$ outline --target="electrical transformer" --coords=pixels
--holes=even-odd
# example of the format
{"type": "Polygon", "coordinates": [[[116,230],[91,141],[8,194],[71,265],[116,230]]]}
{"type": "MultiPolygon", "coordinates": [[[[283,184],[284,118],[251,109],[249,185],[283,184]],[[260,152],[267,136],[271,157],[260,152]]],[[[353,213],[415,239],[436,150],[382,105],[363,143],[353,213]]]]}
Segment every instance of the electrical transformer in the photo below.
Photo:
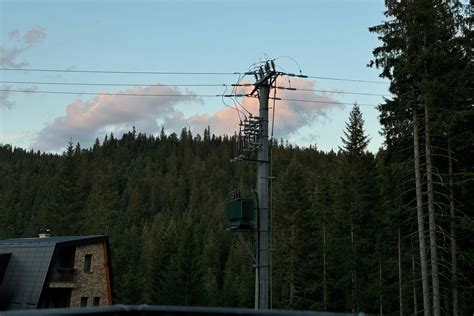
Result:
{"type": "Polygon", "coordinates": [[[253,200],[249,198],[238,197],[232,200],[227,203],[226,211],[227,219],[229,223],[228,228],[232,230],[247,230],[253,228],[252,222],[255,216],[255,208],[253,200]]]}

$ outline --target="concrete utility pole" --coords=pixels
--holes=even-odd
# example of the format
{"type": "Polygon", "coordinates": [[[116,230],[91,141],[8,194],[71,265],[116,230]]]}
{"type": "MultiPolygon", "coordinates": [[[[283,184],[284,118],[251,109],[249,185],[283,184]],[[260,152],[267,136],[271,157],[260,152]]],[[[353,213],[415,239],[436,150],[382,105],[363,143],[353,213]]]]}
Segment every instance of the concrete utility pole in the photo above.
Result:
{"type": "Polygon", "coordinates": [[[270,191],[269,186],[270,180],[269,125],[269,111],[268,104],[271,85],[275,83],[277,76],[283,74],[275,71],[275,63],[271,59],[258,69],[250,73],[255,75],[256,80],[253,91],[249,95],[254,97],[258,95],[260,107],[259,108],[259,116],[255,117],[251,115],[243,122],[243,132],[244,152],[257,153],[256,160],[253,156],[249,158],[242,154],[232,160],[233,161],[243,160],[253,162],[257,164],[257,175],[256,192],[257,196],[256,247],[256,253],[255,257],[250,254],[251,260],[255,268],[255,309],[271,309],[271,276],[270,235],[270,191]]]}
{"type": "Polygon", "coordinates": [[[258,227],[257,260],[256,274],[258,282],[258,292],[256,287],[256,296],[258,296],[258,304],[257,309],[269,309],[269,281],[270,273],[269,250],[269,173],[269,161],[268,116],[268,102],[270,90],[270,85],[271,73],[266,73],[259,83],[259,104],[260,102],[259,114],[261,121],[261,132],[258,139],[259,148],[258,153],[257,188],[257,193],[259,201],[258,227]]]}

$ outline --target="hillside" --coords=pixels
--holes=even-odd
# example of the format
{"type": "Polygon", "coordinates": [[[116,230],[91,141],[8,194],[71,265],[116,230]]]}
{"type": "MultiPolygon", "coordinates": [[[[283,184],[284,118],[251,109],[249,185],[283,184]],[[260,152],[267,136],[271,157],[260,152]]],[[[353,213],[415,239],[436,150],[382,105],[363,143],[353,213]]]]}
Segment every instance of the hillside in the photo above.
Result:
{"type": "MultiPolygon", "coordinates": [[[[139,303],[253,307],[254,272],[235,235],[225,231],[225,204],[235,187],[246,193],[254,189],[255,169],[251,163],[230,163],[237,151],[237,143],[234,137],[215,137],[208,128],[202,137],[184,129],[180,135],[163,133],[158,137],[128,132],[118,139],[110,135],[87,150],[70,144],[62,156],[29,151],[4,145],[0,149],[0,238],[35,236],[40,228],[49,228],[56,235],[108,234],[112,248],[113,284],[117,303],[139,303]]],[[[385,313],[399,310],[399,258],[402,267],[401,286],[404,302],[411,310],[414,289],[420,301],[415,212],[408,204],[413,198],[413,191],[402,192],[406,187],[403,166],[389,163],[389,155],[384,150],[375,155],[362,151],[354,161],[344,149],[338,153],[319,151],[315,148],[299,148],[281,143],[272,147],[274,181],[273,190],[273,306],[279,308],[345,311],[355,310],[376,313],[382,303],[385,313]],[[400,244],[401,257],[397,256],[400,244]]],[[[473,234],[472,217],[472,180],[457,185],[456,200],[461,201],[457,226],[461,304],[464,310],[473,313],[468,303],[474,299],[472,291],[473,234]]],[[[449,240],[445,235],[449,230],[448,211],[443,205],[439,213],[440,241],[444,295],[449,296],[449,240]]]]}

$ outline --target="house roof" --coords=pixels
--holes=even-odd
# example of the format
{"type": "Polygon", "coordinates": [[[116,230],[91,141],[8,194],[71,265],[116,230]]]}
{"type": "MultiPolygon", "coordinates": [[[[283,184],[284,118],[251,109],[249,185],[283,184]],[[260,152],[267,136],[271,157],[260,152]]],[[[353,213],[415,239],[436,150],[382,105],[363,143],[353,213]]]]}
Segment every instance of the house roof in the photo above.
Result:
{"type": "Polygon", "coordinates": [[[13,238],[2,240],[0,240],[0,248],[5,245],[28,246],[37,246],[41,247],[42,245],[51,244],[57,245],[55,244],[65,245],[70,244],[74,245],[83,244],[88,244],[103,241],[106,239],[106,236],[100,235],[90,235],[86,236],[62,236],[58,237],[38,238],[13,238]]]}
{"type": "Polygon", "coordinates": [[[3,281],[0,285],[0,310],[9,309],[28,309],[37,307],[55,251],[58,246],[77,246],[87,244],[91,244],[104,241],[108,242],[108,237],[99,235],[93,235],[91,236],[73,236],[38,238],[13,238],[4,240],[0,240],[0,253],[6,262],[7,267],[4,273],[3,281]]]}

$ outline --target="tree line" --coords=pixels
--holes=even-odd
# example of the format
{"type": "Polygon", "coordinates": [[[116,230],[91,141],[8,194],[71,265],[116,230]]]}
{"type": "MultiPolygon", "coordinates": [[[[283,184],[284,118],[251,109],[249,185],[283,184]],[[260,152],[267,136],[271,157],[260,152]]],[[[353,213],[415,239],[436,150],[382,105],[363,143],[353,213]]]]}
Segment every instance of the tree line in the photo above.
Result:
{"type": "MultiPolygon", "coordinates": [[[[225,207],[232,189],[240,187],[243,192],[254,187],[255,171],[253,166],[245,163],[230,163],[238,144],[236,137],[216,137],[206,130],[203,138],[184,129],[180,135],[163,133],[158,137],[128,132],[118,139],[110,135],[90,149],[83,149],[70,143],[63,155],[57,155],[28,151],[6,145],[0,147],[1,184],[0,207],[0,238],[34,236],[42,228],[50,228],[55,235],[102,234],[109,235],[112,253],[114,295],[116,303],[139,303],[253,307],[254,272],[245,252],[234,235],[226,231],[225,207]]],[[[368,140],[363,133],[363,121],[357,105],[353,110],[347,126],[344,145],[339,152],[321,152],[315,147],[301,148],[274,142],[272,147],[274,180],[273,193],[273,236],[272,240],[273,274],[273,307],[279,308],[343,311],[392,312],[399,309],[400,293],[405,301],[404,312],[413,311],[412,296],[421,305],[420,266],[415,235],[414,211],[394,202],[400,198],[396,180],[399,166],[387,161],[388,153],[381,150],[376,156],[364,150],[368,140]]],[[[458,214],[457,252],[461,258],[458,268],[461,309],[470,312],[472,274],[470,267],[473,251],[466,242],[472,242],[472,225],[466,218],[473,202],[469,192],[469,182],[464,182],[457,199],[464,202],[458,214]]],[[[450,294],[451,281],[443,280],[445,296],[450,294]]],[[[446,275],[450,268],[448,263],[442,271],[446,275]]],[[[253,243],[253,236],[247,235],[248,242],[253,243]]],[[[444,260],[449,261],[446,253],[441,253],[444,260]]]]}
{"type": "MultiPolygon", "coordinates": [[[[369,29],[380,37],[381,46],[374,49],[374,59],[369,65],[381,70],[381,76],[389,79],[392,98],[384,100],[379,107],[385,145],[376,153],[367,152],[368,137],[364,131],[364,120],[357,104],[353,107],[342,135],[342,147],[337,151],[323,152],[313,145],[305,148],[274,140],[271,147],[273,181],[272,186],[272,304],[274,308],[363,312],[380,314],[469,315],[473,313],[474,290],[473,155],[474,143],[472,97],[472,21],[471,6],[457,1],[419,0],[413,1],[387,1],[387,21],[369,29]]],[[[0,238],[35,236],[41,228],[48,228],[56,235],[106,234],[110,238],[115,303],[254,307],[254,270],[236,237],[226,231],[225,206],[232,190],[251,191],[255,185],[256,172],[253,164],[231,161],[238,153],[238,136],[213,136],[209,127],[199,136],[184,128],[179,134],[146,135],[133,130],[118,137],[111,134],[85,149],[70,142],[62,155],[28,151],[8,145],[0,145],[0,238]]],[[[244,236],[251,245],[254,236],[244,236]]]]}

